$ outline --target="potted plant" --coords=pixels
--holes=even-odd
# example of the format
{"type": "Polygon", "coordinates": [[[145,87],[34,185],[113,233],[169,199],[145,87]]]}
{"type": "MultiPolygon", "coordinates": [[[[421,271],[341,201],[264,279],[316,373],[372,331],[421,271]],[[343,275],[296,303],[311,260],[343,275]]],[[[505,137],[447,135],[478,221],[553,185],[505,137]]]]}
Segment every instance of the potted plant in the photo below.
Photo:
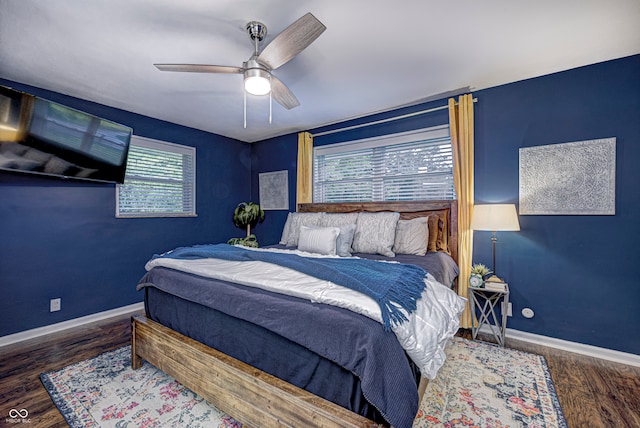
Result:
{"type": "Polygon", "coordinates": [[[242,229],[246,229],[247,235],[245,238],[231,238],[228,242],[228,244],[235,245],[242,245],[252,247],[258,247],[258,243],[256,239],[255,235],[251,234],[251,228],[264,221],[265,214],[258,204],[251,202],[242,202],[234,209],[233,221],[236,226],[242,229]]]}
{"type": "Polygon", "coordinates": [[[491,271],[485,264],[477,263],[473,265],[472,264],[471,273],[469,280],[470,286],[478,288],[484,286],[484,279],[487,275],[491,273],[491,271]]]}

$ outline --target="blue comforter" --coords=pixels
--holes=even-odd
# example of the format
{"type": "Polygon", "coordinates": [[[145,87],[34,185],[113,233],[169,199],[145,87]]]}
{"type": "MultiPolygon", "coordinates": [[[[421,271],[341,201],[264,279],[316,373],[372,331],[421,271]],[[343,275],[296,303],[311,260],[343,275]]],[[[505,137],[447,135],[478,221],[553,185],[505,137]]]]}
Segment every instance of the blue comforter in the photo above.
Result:
{"type": "Polygon", "coordinates": [[[416,308],[416,302],[420,297],[425,287],[424,279],[427,272],[415,265],[385,264],[370,260],[351,258],[309,258],[291,254],[250,250],[226,244],[212,244],[178,248],[164,254],[154,256],[154,258],[163,257],[182,259],[190,259],[213,258],[236,261],[261,261],[281,266],[358,291],[371,297],[379,304],[383,323],[386,330],[390,330],[391,323],[400,323],[407,320],[406,316],[400,309],[406,310],[410,315],[416,308]]]}

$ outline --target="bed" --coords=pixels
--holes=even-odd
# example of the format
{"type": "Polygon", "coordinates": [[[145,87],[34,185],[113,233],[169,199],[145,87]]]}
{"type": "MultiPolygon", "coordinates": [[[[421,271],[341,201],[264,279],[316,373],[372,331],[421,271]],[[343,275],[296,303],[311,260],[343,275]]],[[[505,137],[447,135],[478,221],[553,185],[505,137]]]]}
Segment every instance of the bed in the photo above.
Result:
{"type": "MultiPolygon", "coordinates": [[[[145,290],[145,315],[132,318],[132,365],[137,369],[143,358],[171,375],[219,408],[249,426],[409,426],[415,415],[425,379],[419,373],[428,371],[431,377],[441,362],[417,361],[405,345],[414,338],[408,332],[399,340],[398,329],[382,316],[376,322],[366,311],[357,313],[304,294],[284,295],[278,290],[254,287],[236,275],[212,277],[200,270],[208,258],[154,259],[160,263],[148,265],[148,272],[140,282],[139,289],[145,290]]],[[[300,204],[297,213],[317,214],[326,221],[335,222],[339,217],[330,214],[366,213],[398,213],[396,226],[419,223],[428,228],[430,250],[426,255],[400,254],[390,259],[404,263],[425,263],[430,280],[451,287],[455,286],[457,250],[457,201],[423,201],[417,202],[300,204]]],[[[431,300],[442,300],[459,312],[462,301],[442,286],[426,286],[422,293],[441,293],[431,300]]],[[[292,226],[288,218],[281,244],[264,251],[252,253],[250,257],[277,257],[287,246],[287,225],[292,226]]],[[[457,330],[457,319],[435,332],[443,343],[457,330]]],[[[388,257],[370,252],[354,254],[357,258],[383,260],[388,257]]],[[[273,272],[273,279],[264,270],[259,275],[275,283],[281,282],[280,272],[273,272]]],[[[305,236],[298,235],[299,248],[303,247],[305,236]]],[[[215,265],[216,275],[224,271],[223,265],[215,265]]],[[[314,262],[325,263],[325,256],[319,256],[314,262]]],[[[314,289],[309,278],[305,288],[314,289]]],[[[331,295],[324,289],[320,294],[331,295]]],[[[336,229],[330,225],[322,229],[336,229]]]]}

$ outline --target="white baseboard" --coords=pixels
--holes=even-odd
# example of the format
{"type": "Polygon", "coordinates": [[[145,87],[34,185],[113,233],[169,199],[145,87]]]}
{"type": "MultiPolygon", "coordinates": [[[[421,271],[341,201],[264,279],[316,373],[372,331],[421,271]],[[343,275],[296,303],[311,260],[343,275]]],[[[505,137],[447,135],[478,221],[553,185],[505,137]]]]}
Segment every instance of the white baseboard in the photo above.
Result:
{"type": "MultiPolygon", "coordinates": [[[[507,338],[538,344],[549,347],[616,362],[633,366],[640,367],[640,355],[633,354],[555,338],[507,328],[506,333],[507,338]]],[[[133,312],[144,310],[144,302],[134,304],[50,325],[0,337],[0,347],[57,332],[109,318],[133,312]]],[[[481,332],[490,334],[489,326],[482,326],[481,332]]]]}
{"type": "Polygon", "coordinates": [[[42,336],[90,323],[133,312],[144,310],[144,303],[140,302],[126,306],[73,319],[66,321],[16,333],[0,337],[0,347],[19,342],[42,336]]]}
{"type": "MultiPolygon", "coordinates": [[[[533,343],[553,348],[611,361],[638,367],[640,367],[640,355],[633,354],[570,341],[550,337],[507,328],[505,334],[507,338],[533,343]]],[[[484,333],[491,334],[488,326],[484,325],[479,330],[484,333]]]]}

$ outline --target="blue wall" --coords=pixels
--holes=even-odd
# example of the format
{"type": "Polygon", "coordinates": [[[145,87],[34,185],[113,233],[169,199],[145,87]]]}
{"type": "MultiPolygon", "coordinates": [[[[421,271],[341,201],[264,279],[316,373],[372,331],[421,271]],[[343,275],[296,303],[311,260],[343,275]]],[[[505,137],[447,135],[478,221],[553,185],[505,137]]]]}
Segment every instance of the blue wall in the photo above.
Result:
{"type": "Polygon", "coordinates": [[[196,147],[197,165],[196,218],[115,219],[115,185],[50,178],[0,171],[0,300],[0,336],[38,327],[124,306],[142,301],[142,294],[134,289],[144,272],[144,263],[155,253],[183,245],[224,241],[233,236],[241,236],[242,232],[233,226],[231,218],[236,204],[250,197],[251,148],[249,144],[235,140],[39,89],[0,79],[0,84],[28,92],[132,127],[136,135],[196,147]],[[49,299],[62,297],[62,311],[49,313],[49,299]]]}
{"type": "MultiPolygon", "coordinates": [[[[640,239],[640,168],[636,165],[640,160],[640,55],[629,57],[475,92],[475,186],[476,203],[518,203],[518,148],[609,137],[617,137],[616,216],[520,216],[521,231],[500,233],[496,261],[500,276],[511,283],[513,314],[508,323],[509,328],[640,355],[640,341],[635,330],[640,322],[640,282],[635,271],[640,258],[637,246],[640,239]],[[535,317],[527,320],[520,313],[525,306],[535,310],[535,317]]],[[[252,188],[257,189],[257,173],[289,169],[290,210],[294,211],[297,143],[297,136],[293,134],[253,144],[252,188]]],[[[448,123],[446,111],[368,128],[317,138],[313,144],[320,145],[448,123]]],[[[268,212],[273,220],[260,225],[259,236],[262,244],[275,243],[279,238],[287,212],[268,212]]],[[[490,232],[474,232],[474,262],[491,263],[490,232]]],[[[440,101],[310,131],[314,133],[446,104],[440,101]]],[[[254,190],[253,199],[259,197],[254,190]]]]}
{"type": "MultiPolygon", "coordinates": [[[[640,256],[637,244],[640,237],[640,191],[640,169],[637,165],[640,160],[640,55],[629,57],[477,92],[476,119],[476,202],[518,202],[518,148],[611,137],[617,138],[616,169],[616,216],[520,216],[521,232],[504,232],[499,235],[497,267],[511,285],[514,315],[509,322],[510,328],[632,353],[640,354],[640,341],[636,332],[640,319],[640,283],[636,271],[640,256]],[[520,314],[523,307],[531,307],[535,312],[535,318],[527,319],[520,314]]],[[[474,260],[491,261],[490,232],[475,232],[474,260]]]]}
{"type": "MultiPolygon", "coordinates": [[[[297,135],[292,134],[274,138],[261,142],[252,144],[252,171],[259,171],[251,174],[252,201],[259,203],[259,173],[288,170],[289,196],[289,210],[295,211],[296,198],[295,189],[296,191],[297,135]]],[[[260,245],[276,244],[280,240],[282,229],[289,211],[280,210],[267,210],[265,214],[265,221],[252,229],[260,245]]]]}

